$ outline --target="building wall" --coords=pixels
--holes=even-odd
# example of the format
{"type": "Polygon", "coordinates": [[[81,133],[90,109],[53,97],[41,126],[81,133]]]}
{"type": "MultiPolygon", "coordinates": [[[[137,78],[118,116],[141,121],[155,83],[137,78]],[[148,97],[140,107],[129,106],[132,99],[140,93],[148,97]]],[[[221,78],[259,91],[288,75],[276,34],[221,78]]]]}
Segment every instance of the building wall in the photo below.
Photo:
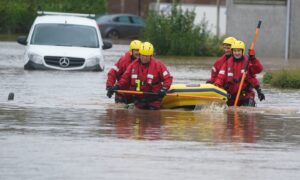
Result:
{"type": "MultiPolygon", "coordinates": [[[[285,43],[286,21],[286,5],[260,5],[238,4],[234,4],[232,0],[227,0],[227,23],[226,34],[230,35],[242,40],[246,43],[247,48],[249,48],[253,39],[258,20],[262,20],[262,24],[260,34],[257,40],[255,48],[257,53],[258,57],[279,57],[283,58],[285,53],[285,43]]],[[[291,43],[294,47],[298,45],[300,41],[291,43]]],[[[300,19],[298,19],[293,21],[298,21],[298,27],[300,23],[299,24],[300,19]]],[[[292,0],[297,2],[298,5],[300,2],[297,0],[292,0]]],[[[298,32],[292,31],[295,35],[298,32]]],[[[296,14],[300,15],[300,12],[296,14]]]]}
{"type": "MultiPolygon", "coordinates": [[[[129,13],[139,15],[145,17],[149,8],[149,4],[157,2],[157,0],[107,0],[107,12],[108,14],[119,13],[129,13]]],[[[182,3],[197,4],[206,4],[206,5],[210,4],[214,5],[216,4],[216,0],[181,0],[178,2],[182,3]]],[[[174,1],[172,0],[160,0],[160,3],[171,3],[174,1]]],[[[226,0],[220,0],[220,5],[225,5],[226,0]]]]}
{"type": "Polygon", "coordinates": [[[107,3],[107,12],[108,14],[121,13],[128,13],[143,16],[145,16],[147,12],[149,3],[153,1],[154,0],[108,0],[107,3]]]}
{"type": "MultiPolygon", "coordinates": [[[[194,11],[196,15],[195,17],[194,24],[198,24],[197,25],[201,24],[204,19],[207,23],[207,27],[210,32],[215,35],[217,34],[217,8],[215,5],[207,4],[183,4],[179,7],[181,7],[183,11],[194,11]]],[[[226,6],[220,6],[219,23],[219,35],[221,36],[225,35],[226,29],[226,6]]],[[[169,12],[171,11],[172,5],[171,3],[161,3],[160,6],[160,11],[169,12]]]]}
{"type": "MultiPolygon", "coordinates": [[[[198,4],[212,5],[216,5],[217,1],[217,0],[181,0],[181,3],[185,3],[198,4]]],[[[220,1],[220,5],[224,5],[223,6],[226,4],[226,0],[219,0],[220,1]]]]}

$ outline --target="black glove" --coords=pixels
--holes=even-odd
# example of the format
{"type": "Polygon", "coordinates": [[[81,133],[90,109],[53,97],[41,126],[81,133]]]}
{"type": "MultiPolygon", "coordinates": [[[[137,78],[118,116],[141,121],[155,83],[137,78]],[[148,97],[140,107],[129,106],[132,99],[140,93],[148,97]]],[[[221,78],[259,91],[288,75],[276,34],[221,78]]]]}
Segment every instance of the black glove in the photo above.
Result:
{"type": "Polygon", "coordinates": [[[258,97],[260,101],[265,100],[265,96],[263,92],[262,94],[262,89],[261,91],[260,87],[256,87],[255,89],[256,89],[258,96],[258,97]]]}
{"type": "Polygon", "coordinates": [[[111,98],[114,93],[114,92],[118,90],[118,86],[116,85],[112,87],[108,87],[106,88],[107,92],[107,97],[110,98],[111,98]]]}
{"type": "Polygon", "coordinates": [[[256,59],[255,55],[256,53],[254,49],[249,49],[248,52],[249,60],[253,60],[256,59]]]}
{"type": "Polygon", "coordinates": [[[228,93],[227,95],[227,99],[230,100],[234,100],[234,96],[228,93]]]}
{"type": "Polygon", "coordinates": [[[161,99],[162,98],[167,94],[168,89],[164,87],[162,87],[158,93],[158,95],[161,99]]]}

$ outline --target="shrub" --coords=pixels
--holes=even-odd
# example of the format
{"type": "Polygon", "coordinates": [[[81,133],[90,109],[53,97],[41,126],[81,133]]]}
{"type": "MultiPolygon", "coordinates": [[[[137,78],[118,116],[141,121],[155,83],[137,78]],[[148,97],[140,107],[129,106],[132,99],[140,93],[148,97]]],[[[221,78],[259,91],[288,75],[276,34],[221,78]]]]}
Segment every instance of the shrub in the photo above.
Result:
{"type": "Polygon", "coordinates": [[[212,35],[211,34],[207,27],[207,23],[204,18],[200,25],[194,25],[195,16],[195,12],[191,11],[184,11],[175,4],[173,4],[171,12],[169,14],[164,12],[158,13],[154,11],[150,11],[146,19],[146,27],[143,33],[143,39],[152,43],[154,46],[157,54],[162,55],[172,55],[195,56],[217,56],[222,54],[221,43],[222,45],[222,40],[212,35]]]}
{"type": "Polygon", "coordinates": [[[279,88],[290,88],[299,89],[300,87],[300,71],[299,69],[289,70],[281,69],[283,70],[279,70],[273,71],[268,74],[267,73],[264,75],[263,82],[265,83],[269,83],[271,86],[279,88]]]}
{"type": "Polygon", "coordinates": [[[266,84],[270,84],[272,79],[272,73],[268,72],[266,72],[263,77],[263,83],[266,84]]]}

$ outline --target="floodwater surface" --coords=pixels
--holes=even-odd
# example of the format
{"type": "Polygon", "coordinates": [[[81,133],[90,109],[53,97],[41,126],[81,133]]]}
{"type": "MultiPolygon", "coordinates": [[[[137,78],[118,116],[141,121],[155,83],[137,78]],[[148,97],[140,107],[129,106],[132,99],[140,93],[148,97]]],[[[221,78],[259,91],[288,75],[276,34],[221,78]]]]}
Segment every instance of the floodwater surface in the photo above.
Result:
{"type": "MultiPolygon", "coordinates": [[[[203,108],[196,107],[195,111],[173,110],[149,111],[133,109],[125,109],[114,104],[113,99],[106,98],[105,84],[107,71],[128,48],[123,45],[116,45],[111,49],[105,51],[106,68],[105,72],[33,71],[24,71],[22,58],[24,47],[15,43],[1,42],[0,47],[0,174],[0,180],[28,179],[32,180],[49,179],[165,179],[226,179],[230,180],[241,179],[271,179],[275,180],[288,179],[300,179],[300,90],[282,90],[263,87],[267,101],[259,102],[256,108],[239,108],[235,110],[225,107],[214,105],[203,108]],[[15,97],[14,101],[8,101],[7,97],[10,92],[15,92],[15,97]]],[[[204,83],[209,77],[210,69],[214,59],[208,58],[196,59],[175,57],[164,60],[174,78],[174,83],[204,83]]],[[[275,67],[267,63],[266,69],[275,67]]]]}

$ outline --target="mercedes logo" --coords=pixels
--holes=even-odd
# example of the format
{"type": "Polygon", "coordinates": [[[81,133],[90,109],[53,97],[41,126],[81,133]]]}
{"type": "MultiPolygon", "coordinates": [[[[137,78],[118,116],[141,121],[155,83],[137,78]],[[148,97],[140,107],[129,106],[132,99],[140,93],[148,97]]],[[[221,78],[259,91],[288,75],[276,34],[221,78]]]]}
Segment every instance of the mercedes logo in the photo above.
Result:
{"type": "Polygon", "coordinates": [[[69,58],[65,57],[63,57],[59,59],[59,65],[62,67],[68,67],[70,63],[70,62],[69,58]]]}

